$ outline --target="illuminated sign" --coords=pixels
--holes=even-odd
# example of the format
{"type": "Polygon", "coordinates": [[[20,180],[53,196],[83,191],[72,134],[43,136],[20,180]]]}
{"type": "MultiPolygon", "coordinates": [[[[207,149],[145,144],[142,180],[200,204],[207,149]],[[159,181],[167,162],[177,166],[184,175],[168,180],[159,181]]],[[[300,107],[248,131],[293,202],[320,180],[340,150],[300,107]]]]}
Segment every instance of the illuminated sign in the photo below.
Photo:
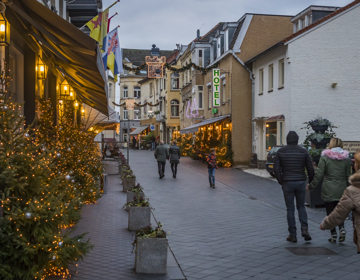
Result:
{"type": "Polygon", "coordinates": [[[191,105],[190,99],[189,101],[188,99],[187,106],[185,114],[186,117],[189,118],[195,117],[199,115],[198,110],[198,108],[195,97],[191,105]]]}
{"type": "Polygon", "coordinates": [[[219,107],[220,105],[220,69],[213,69],[213,107],[219,107]]]}

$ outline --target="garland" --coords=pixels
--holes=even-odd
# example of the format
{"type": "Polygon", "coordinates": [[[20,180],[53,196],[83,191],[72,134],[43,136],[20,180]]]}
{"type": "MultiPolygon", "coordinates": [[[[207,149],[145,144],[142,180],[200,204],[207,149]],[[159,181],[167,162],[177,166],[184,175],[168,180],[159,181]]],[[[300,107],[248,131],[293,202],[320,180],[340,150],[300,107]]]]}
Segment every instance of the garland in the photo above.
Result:
{"type": "MultiPolygon", "coordinates": [[[[176,68],[171,66],[170,64],[166,63],[164,65],[167,69],[176,73],[180,73],[190,69],[192,67],[193,67],[197,70],[201,71],[205,74],[209,71],[213,69],[218,67],[221,64],[218,62],[211,66],[206,68],[199,66],[194,63],[191,62],[180,68],[176,68]]],[[[139,66],[135,68],[132,68],[124,64],[123,63],[123,67],[125,70],[135,72],[146,68],[146,63],[144,63],[139,66]]]]}
{"type": "MultiPolygon", "coordinates": [[[[146,102],[142,105],[139,103],[134,103],[134,106],[139,107],[143,107],[147,105],[151,106],[149,107],[154,107],[159,105],[160,104],[159,102],[155,104],[152,104],[152,102],[146,102]]],[[[120,104],[118,104],[114,102],[112,102],[115,106],[124,107],[126,106],[126,102],[124,102],[120,104]]]]}

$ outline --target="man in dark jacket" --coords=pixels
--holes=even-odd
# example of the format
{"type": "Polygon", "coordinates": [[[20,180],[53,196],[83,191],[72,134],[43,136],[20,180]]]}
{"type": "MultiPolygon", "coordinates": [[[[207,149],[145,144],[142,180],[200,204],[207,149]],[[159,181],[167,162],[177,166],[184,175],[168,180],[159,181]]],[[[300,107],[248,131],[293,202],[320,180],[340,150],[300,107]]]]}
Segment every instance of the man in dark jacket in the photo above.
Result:
{"type": "Polygon", "coordinates": [[[175,140],[174,139],[173,144],[169,149],[169,153],[170,157],[169,159],[171,166],[171,167],[173,174],[173,178],[176,178],[177,170],[177,165],[179,164],[180,156],[180,149],[177,145],[177,141],[175,140]]]}
{"type": "Polygon", "coordinates": [[[158,163],[158,167],[159,179],[162,179],[164,176],[166,160],[169,158],[169,149],[164,145],[164,141],[160,140],[160,145],[156,147],[154,154],[155,158],[156,158],[158,163]]]}
{"type": "Polygon", "coordinates": [[[290,131],[287,136],[287,146],[280,148],[277,152],[274,167],[274,171],[278,182],[282,187],[282,188],[287,209],[287,215],[288,229],[290,234],[287,238],[287,241],[293,242],[297,242],[296,231],[295,212],[294,197],[296,200],[296,206],[298,210],[299,219],[301,224],[301,231],[302,237],[307,241],[311,240],[311,237],[308,232],[308,226],[306,209],[305,208],[306,180],[305,167],[309,177],[309,182],[311,182],[314,176],[314,170],[310,156],[307,150],[299,146],[298,143],[299,137],[296,132],[290,131]]]}
{"type": "Polygon", "coordinates": [[[152,151],[155,150],[155,143],[156,141],[154,136],[152,136],[151,139],[151,149],[152,151]]]}

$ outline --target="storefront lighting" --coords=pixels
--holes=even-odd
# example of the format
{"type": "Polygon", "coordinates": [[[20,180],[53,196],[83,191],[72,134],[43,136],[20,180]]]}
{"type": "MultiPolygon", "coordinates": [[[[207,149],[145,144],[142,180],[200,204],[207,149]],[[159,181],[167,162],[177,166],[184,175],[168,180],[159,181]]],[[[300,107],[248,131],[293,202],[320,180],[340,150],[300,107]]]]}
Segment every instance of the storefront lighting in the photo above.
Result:
{"type": "Polygon", "coordinates": [[[229,127],[229,124],[227,122],[226,127],[229,127]]]}
{"type": "Polygon", "coordinates": [[[77,108],[79,105],[80,104],[76,101],[75,100],[74,106],[77,108]]]}
{"type": "Polygon", "coordinates": [[[266,127],[269,127],[269,124],[266,124],[266,127]]]}
{"type": "Polygon", "coordinates": [[[67,99],[68,100],[74,100],[75,96],[73,88],[72,88],[66,80],[65,79],[61,85],[61,87],[60,96],[67,99]]]}
{"type": "Polygon", "coordinates": [[[0,15],[0,46],[9,46],[10,42],[10,25],[2,12],[0,15]]]}
{"type": "Polygon", "coordinates": [[[85,109],[83,107],[81,110],[81,114],[84,115],[85,113],[85,109]]]}
{"type": "Polygon", "coordinates": [[[38,76],[37,74],[38,79],[45,80],[47,77],[47,72],[48,68],[41,58],[40,55],[38,59],[38,64],[36,68],[37,72],[38,76]]]}

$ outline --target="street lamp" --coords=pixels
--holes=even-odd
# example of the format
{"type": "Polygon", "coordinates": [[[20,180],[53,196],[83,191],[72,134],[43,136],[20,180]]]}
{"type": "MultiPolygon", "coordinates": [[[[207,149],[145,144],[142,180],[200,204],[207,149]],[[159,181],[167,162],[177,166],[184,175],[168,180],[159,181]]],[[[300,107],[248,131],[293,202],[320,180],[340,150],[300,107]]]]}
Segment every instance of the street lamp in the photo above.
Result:
{"type": "Polygon", "coordinates": [[[45,80],[47,77],[47,68],[48,68],[39,55],[39,60],[38,64],[36,68],[37,68],[38,75],[38,79],[45,80]]]}
{"type": "Polygon", "coordinates": [[[151,120],[152,119],[154,115],[153,111],[148,111],[148,116],[151,120]]]}
{"type": "MultiPolygon", "coordinates": [[[[0,46],[9,46],[10,44],[10,25],[3,13],[0,13],[0,46]]],[[[0,4],[4,5],[5,4],[1,3],[0,4]]]]}

